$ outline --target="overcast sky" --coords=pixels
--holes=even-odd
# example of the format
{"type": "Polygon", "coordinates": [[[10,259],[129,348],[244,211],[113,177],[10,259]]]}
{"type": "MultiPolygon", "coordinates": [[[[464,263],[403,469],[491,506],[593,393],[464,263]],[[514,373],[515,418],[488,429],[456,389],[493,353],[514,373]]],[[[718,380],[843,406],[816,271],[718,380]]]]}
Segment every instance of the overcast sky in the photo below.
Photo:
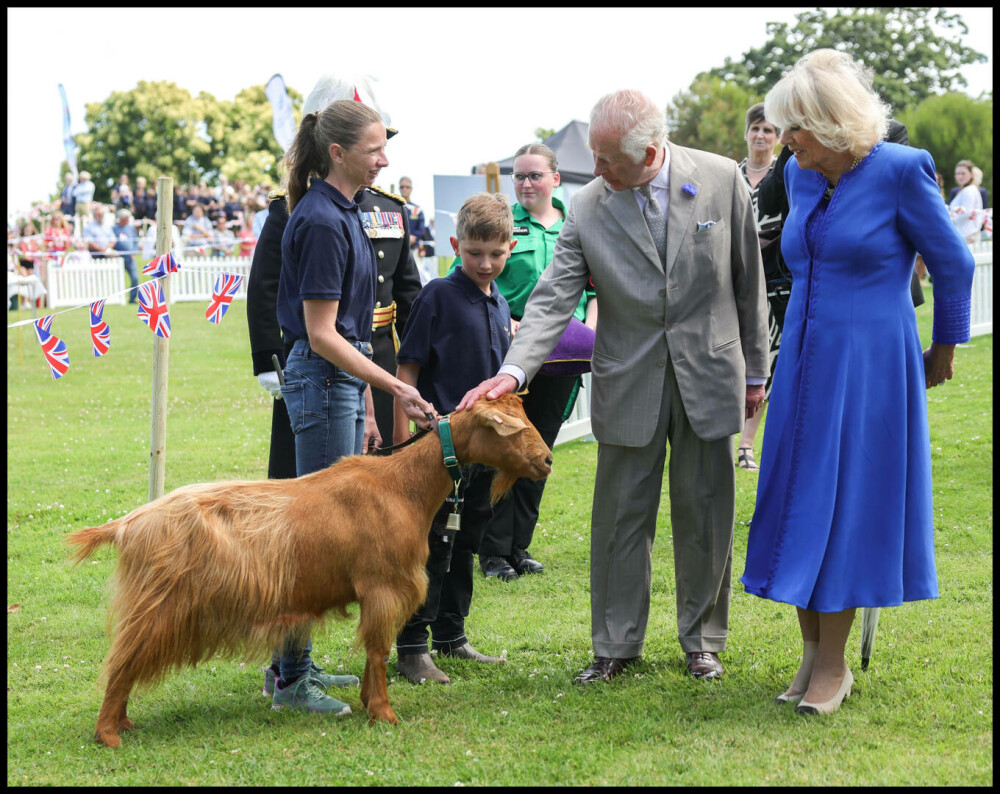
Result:
{"type": "MultiPolygon", "coordinates": [[[[695,75],[766,41],[766,22],[793,22],[799,8],[595,9],[395,9],[369,5],[356,9],[154,8],[150,9],[60,8],[8,9],[8,214],[47,197],[60,180],[59,167],[64,157],[59,82],[67,89],[73,134],[85,131],[85,105],[134,88],[138,81],[172,81],[196,96],[202,90],[229,101],[243,88],[264,83],[276,72],[305,97],[323,72],[370,74],[375,97],[400,133],[388,145],[389,164],[378,183],[387,189],[405,174],[414,180],[413,200],[431,210],[433,174],[469,174],[472,164],[508,157],[521,145],[533,140],[536,127],[559,129],[573,119],[587,120],[594,101],[606,92],[627,87],[640,89],[665,106],[677,92],[688,88],[695,75]]],[[[992,88],[992,8],[949,8],[960,13],[971,30],[966,43],[989,57],[989,63],[964,69],[972,96],[992,88]]]]}

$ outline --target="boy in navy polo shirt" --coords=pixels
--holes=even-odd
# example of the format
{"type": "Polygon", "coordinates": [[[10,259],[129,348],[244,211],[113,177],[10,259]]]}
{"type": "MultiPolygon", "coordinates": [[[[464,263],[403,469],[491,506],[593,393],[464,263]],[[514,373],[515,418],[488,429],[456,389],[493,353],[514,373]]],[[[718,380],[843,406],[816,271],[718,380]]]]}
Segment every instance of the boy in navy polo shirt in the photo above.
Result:
{"type": "MultiPolygon", "coordinates": [[[[496,373],[509,347],[511,323],[509,306],[493,282],[500,274],[513,248],[513,217],[505,195],[480,193],[466,201],[458,213],[456,235],[449,240],[462,261],[462,268],[425,285],[413,303],[397,356],[397,378],[413,386],[443,414],[451,412],[469,389],[496,373]]],[[[448,499],[434,517],[429,538],[427,598],[397,637],[397,671],[413,684],[431,680],[449,684],[449,677],[435,666],[427,650],[428,627],[432,635],[432,646],[440,655],[496,663],[504,660],[477,652],[466,639],[464,623],[470,608],[473,586],[474,557],[491,515],[489,488],[495,469],[477,464],[463,467],[458,497],[462,506],[460,531],[446,529],[447,516],[455,509],[453,499],[448,499]]],[[[394,444],[409,438],[408,419],[396,403],[394,444]]],[[[495,510],[504,510],[508,500],[499,502],[495,510]]]]}

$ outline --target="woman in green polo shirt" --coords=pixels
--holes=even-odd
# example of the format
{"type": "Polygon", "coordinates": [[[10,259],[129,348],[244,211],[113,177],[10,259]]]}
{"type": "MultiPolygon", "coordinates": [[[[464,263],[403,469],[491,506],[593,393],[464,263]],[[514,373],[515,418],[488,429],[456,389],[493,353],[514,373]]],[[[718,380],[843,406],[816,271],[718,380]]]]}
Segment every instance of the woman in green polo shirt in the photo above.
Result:
{"type": "MultiPolygon", "coordinates": [[[[494,282],[510,306],[513,331],[524,314],[525,305],[541,274],[551,261],[559,233],[565,220],[566,206],[551,195],[560,182],[555,154],[547,145],[532,143],[521,147],[515,154],[512,177],[517,201],[512,207],[516,245],[501,274],[494,282]]],[[[527,551],[533,535],[545,483],[520,478],[511,491],[509,499],[498,505],[480,546],[480,566],[486,576],[509,580],[521,574],[542,572],[543,568],[527,551]]],[[[549,446],[553,445],[562,423],[573,407],[580,383],[579,375],[549,375],[539,372],[529,384],[524,403],[526,414],[549,446]]],[[[573,315],[595,329],[597,320],[597,304],[593,291],[587,290],[573,315]]],[[[453,266],[461,267],[460,259],[453,266]]]]}

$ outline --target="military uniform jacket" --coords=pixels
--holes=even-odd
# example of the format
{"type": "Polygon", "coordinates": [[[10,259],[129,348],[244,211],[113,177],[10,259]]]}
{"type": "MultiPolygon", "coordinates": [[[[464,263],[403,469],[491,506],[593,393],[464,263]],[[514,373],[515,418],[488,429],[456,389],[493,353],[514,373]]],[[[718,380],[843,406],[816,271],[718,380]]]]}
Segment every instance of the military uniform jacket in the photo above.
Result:
{"type": "MultiPolygon", "coordinates": [[[[363,222],[375,249],[377,269],[376,308],[390,305],[394,299],[397,304],[396,330],[401,335],[413,301],[421,286],[418,270],[407,245],[409,230],[403,199],[370,187],[355,197],[363,215],[363,222]]],[[[289,218],[286,190],[272,192],[267,216],[255,248],[248,281],[247,312],[254,375],[275,370],[270,356],[277,355],[282,368],[288,351],[283,341],[276,311],[279,275],[281,271],[281,239],[289,218]]],[[[374,337],[391,333],[390,327],[375,330],[374,337]]]]}

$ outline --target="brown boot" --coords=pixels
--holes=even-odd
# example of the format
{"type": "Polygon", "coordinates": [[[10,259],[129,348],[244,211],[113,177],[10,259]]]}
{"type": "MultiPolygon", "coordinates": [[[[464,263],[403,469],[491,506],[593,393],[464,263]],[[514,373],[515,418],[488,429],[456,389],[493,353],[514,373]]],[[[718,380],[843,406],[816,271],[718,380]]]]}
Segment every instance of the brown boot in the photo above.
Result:
{"type": "Polygon", "coordinates": [[[429,680],[444,684],[450,684],[450,678],[442,671],[436,667],[431,658],[429,653],[425,651],[423,653],[399,655],[396,668],[398,674],[404,676],[410,683],[419,684],[429,680]]]}
{"type": "Polygon", "coordinates": [[[472,647],[470,643],[466,642],[464,644],[451,649],[442,648],[438,650],[440,656],[450,657],[475,661],[485,663],[502,663],[507,660],[502,657],[495,657],[484,655],[472,647]]]}

